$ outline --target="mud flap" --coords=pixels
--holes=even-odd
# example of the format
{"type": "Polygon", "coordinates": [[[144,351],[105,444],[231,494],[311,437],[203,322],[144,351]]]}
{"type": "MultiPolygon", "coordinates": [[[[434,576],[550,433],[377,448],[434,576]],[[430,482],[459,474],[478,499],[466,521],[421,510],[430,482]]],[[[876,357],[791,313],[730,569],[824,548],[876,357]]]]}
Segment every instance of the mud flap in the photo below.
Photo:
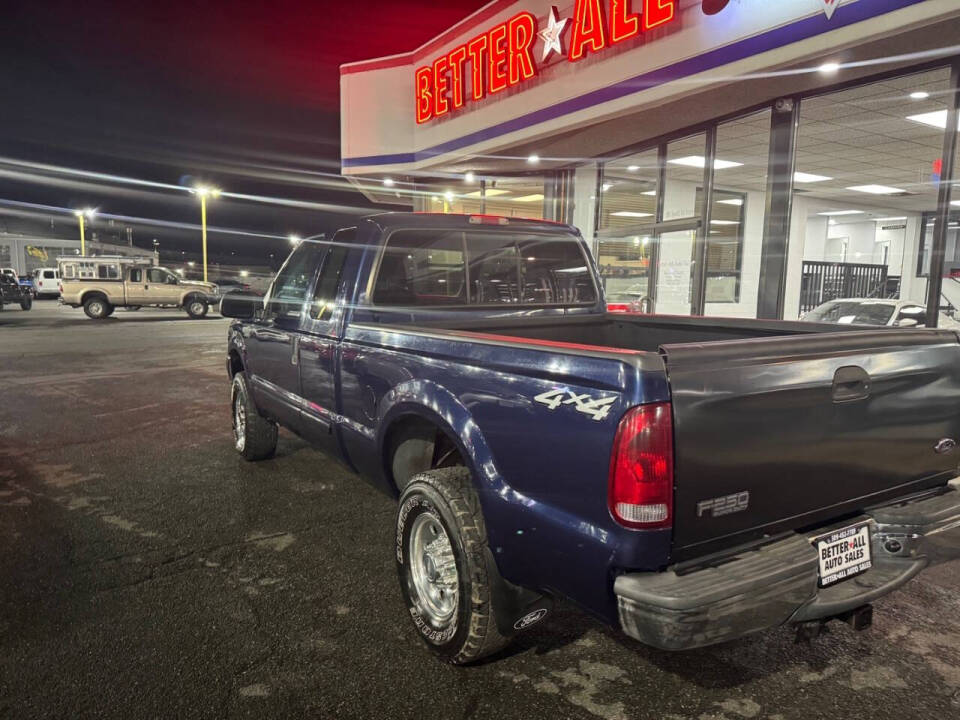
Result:
{"type": "Polygon", "coordinates": [[[549,596],[518,586],[502,578],[498,570],[492,553],[488,546],[485,550],[488,577],[489,579],[494,614],[499,632],[504,636],[512,636],[538,623],[548,615],[553,607],[553,599],[549,596]]]}

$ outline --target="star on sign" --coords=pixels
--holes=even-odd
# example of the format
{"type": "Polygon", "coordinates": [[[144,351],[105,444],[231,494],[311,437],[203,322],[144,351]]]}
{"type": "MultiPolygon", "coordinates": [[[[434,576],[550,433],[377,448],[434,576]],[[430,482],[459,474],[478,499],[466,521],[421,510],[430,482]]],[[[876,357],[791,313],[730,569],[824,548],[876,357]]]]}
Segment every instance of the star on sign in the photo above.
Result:
{"type": "Polygon", "coordinates": [[[562,56],[564,52],[561,43],[561,37],[569,21],[569,18],[560,19],[558,10],[556,6],[552,6],[550,14],[548,16],[548,27],[538,32],[538,35],[544,43],[541,62],[546,61],[553,51],[562,56]]]}

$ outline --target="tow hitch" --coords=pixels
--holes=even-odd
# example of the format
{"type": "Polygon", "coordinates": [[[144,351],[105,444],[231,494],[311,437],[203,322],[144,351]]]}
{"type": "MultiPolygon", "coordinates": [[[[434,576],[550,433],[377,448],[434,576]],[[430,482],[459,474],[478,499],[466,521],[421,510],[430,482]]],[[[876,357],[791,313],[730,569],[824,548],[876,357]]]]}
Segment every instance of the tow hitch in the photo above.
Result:
{"type": "Polygon", "coordinates": [[[837,620],[847,623],[854,631],[862,631],[872,626],[873,609],[871,604],[867,604],[835,616],[807,622],[796,623],[796,634],[795,643],[800,644],[809,644],[822,633],[828,632],[826,626],[831,620],[837,620]]]}

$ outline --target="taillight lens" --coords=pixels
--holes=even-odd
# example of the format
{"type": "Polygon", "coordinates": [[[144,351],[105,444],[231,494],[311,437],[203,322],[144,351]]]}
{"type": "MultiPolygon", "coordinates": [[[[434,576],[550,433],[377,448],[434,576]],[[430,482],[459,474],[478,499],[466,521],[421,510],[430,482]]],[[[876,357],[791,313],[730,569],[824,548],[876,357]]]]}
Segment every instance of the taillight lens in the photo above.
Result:
{"type": "Polygon", "coordinates": [[[627,412],[619,425],[613,446],[609,482],[609,508],[615,520],[626,527],[649,529],[670,527],[672,523],[673,493],[673,437],[671,407],[670,403],[656,403],[636,407],[627,412]]]}

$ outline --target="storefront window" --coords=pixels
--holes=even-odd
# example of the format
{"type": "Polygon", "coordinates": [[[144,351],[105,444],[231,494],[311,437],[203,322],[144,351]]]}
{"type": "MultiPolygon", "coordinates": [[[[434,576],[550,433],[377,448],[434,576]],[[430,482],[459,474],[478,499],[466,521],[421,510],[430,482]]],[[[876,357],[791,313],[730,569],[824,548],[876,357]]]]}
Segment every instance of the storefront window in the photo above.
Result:
{"type": "Polygon", "coordinates": [[[696,201],[696,190],[703,186],[706,136],[703,132],[695,136],[668,143],[665,173],[666,179],[664,193],[663,215],[662,220],[669,221],[697,216],[696,201]]]}
{"type": "Polygon", "coordinates": [[[790,240],[792,261],[788,277],[785,316],[789,320],[835,298],[899,298],[925,304],[926,280],[918,278],[916,256],[921,247],[924,215],[936,211],[950,71],[939,69],[885,80],[801,101],[797,147],[795,185],[790,240]]]}
{"type": "Polygon", "coordinates": [[[535,219],[544,219],[545,188],[543,177],[524,177],[520,178],[495,178],[464,180],[441,185],[437,184],[418,188],[424,193],[420,206],[424,211],[463,214],[483,214],[535,219]]]}
{"type": "Polygon", "coordinates": [[[639,224],[655,221],[659,173],[658,162],[658,150],[655,148],[648,151],[623,157],[605,164],[601,186],[600,211],[600,229],[606,230],[628,229],[639,224]]]}

